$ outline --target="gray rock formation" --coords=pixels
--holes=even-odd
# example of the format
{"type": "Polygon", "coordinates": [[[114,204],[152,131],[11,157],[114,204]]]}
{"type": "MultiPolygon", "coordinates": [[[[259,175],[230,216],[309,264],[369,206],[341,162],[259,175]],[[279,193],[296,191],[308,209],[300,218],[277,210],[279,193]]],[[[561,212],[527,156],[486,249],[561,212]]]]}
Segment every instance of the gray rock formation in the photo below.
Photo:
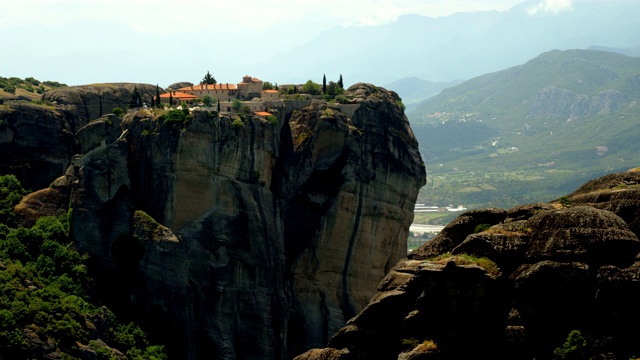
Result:
{"type": "Polygon", "coordinates": [[[122,132],[118,118],[110,114],[115,107],[127,108],[133,89],[137,88],[143,100],[149,104],[156,91],[155,86],[146,84],[115,83],[65,87],[50,91],[43,95],[43,101],[52,102],[48,105],[31,103],[27,101],[6,101],[0,109],[0,174],[15,174],[26,188],[34,190],[46,188],[57,178],[64,175],[74,155],[83,153],[96,146],[113,142],[122,132]],[[89,123],[101,118],[86,128],[89,123]]]}
{"type": "Polygon", "coordinates": [[[73,162],[73,172],[77,182],[70,197],[73,210],[73,235],[80,251],[90,254],[102,297],[118,308],[140,318],[166,341],[175,357],[188,359],[215,358],[226,359],[243,358],[278,359],[294,356],[313,346],[322,346],[333,332],[364,307],[375,292],[377,283],[406,254],[406,241],[418,190],[425,184],[425,172],[414,137],[396,94],[368,84],[356,84],[344,93],[354,103],[342,109],[319,101],[298,110],[287,111],[288,106],[273,104],[279,123],[275,125],[262,118],[194,111],[183,124],[169,123],[145,110],[127,116],[121,125],[126,132],[115,141],[97,147],[93,129],[84,155],[73,162]]]}
{"type": "Polygon", "coordinates": [[[544,89],[538,93],[534,103],[530,110],[529,117],[538,117],[543,116],[552,117],[556,117],[564,119],[576,119],[587,116],[606,114],[613,112],[620,108],[625,101],[625,97],[621,92],[613,90],[607,91],[591,96],[581,94],[577,94],[567,89],[551,86],[544,89]]]}
{"type": "Polygon", "coordinates": [[[75,141],[72,130],[68,123],[62,120],[56,107],[36,105],[21,101],[7,101],[0,109],[0,174],[15,174],[20,180],[25,188],[36,190],[46,188],[58,177],[63,175],[70,164],[71,158],[75,152],[75,141]]]}
{"type": "Polygon", "coordinates": [[[58,105],[58,110],[63,113],[63,118],[69,125],[73,133],[91,121],[99,118],[106,114],[112,113],[113,108],[119,107],[126,111],[135,87],[137,89],[142,99],[147,105],[151,105],[151,99],[155,96],[156,86],[149,84],[125,83],[108,83],[106,84],[99,84],[75,86],[61,88],[50,91],[43,94],[43,100],[54,102],[58,105]]]}
{"type": "Polygon", "coordinates": [[[567,350],[575,358],[630,358],[640,350],[637,339],[640,333],[634,325],[640,320],[640,312],[633,299],[640,295],[640,244],[637,227],[640,216],[639,192],[640,171],[635,169],[590,181],[560,201],[519,206],[506,212],[494,209],[467,212],[447,226],[438,236],[395,267],[379,285],[378,292],[367,306],[329,340],[326,348],[309,350],[296,359],[451,359],[474,358],[509,359],[554,359],[554,349],[561,348],[571,330],[579,330],[586,340],[586,346],[567,350]],[[484,231],[475,233],[476,226],[482,224],[493,225],[484,231]]]}

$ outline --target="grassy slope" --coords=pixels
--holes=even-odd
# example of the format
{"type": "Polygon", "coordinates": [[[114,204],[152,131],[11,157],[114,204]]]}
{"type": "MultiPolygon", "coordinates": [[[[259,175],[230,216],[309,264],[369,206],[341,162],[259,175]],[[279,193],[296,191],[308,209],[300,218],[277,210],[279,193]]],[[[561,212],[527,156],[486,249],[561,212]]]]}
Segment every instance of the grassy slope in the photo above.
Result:
{"type": "Polygon", "coordinates": [[[591,178],[637,166],[640,161],[640,146],[636,140],[639,134],[640,110],[635,101],[640,95],[640,59],[601,51],[571,50],[548,52],[520,66],[479,77],[444,91],[439,95],[425,102],[409,115],[429,173],[427,186],[422,191],[419,201],[439,205],[462,203],[470,207],[496,206],[506,208],[523,203],[551,200],[571,191],[579,184],[591,178]],[[606,91],[615,90],[625,94],[625,103],[614,112],[572,119],[528,116],[539,92],[549,86],[570,90],[576,94],[592,97],[606,91]],[[525,126],[530,126],[535,130],[524,133],[525,126]],[[444,113],[436,117],[427,114],[444,113]]]}

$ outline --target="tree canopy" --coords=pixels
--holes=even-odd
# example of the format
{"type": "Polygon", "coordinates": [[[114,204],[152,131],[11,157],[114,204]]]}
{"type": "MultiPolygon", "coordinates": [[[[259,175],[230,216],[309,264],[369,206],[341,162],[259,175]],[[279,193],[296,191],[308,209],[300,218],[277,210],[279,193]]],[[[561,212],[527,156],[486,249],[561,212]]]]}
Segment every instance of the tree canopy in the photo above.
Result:
{"type": "Polygon", "coordinates": [[[208,70],[206,74],[203,78],[200,84],[216,84],[217,82],[215,78],[215,77],[212,76],[208,70]]]}
{"type": "Polygon", "coordinates": [[[213,104],[217,102],[217,100],[210,95],[209,94],[205,94],[202,98],[202,103],[203,101],[204,106],[209,107],[213,105],[213,104]]]}
{"type": "Polygon", "coordinates": [[[319,95],[320,93],[320,85],[316,83],[315,84],[312,80],[308,80],[303,86],[302,89],[302,93],[306,93],[314,95],[319,95]]]}
{"type": "Polygon", "coordinates": [[[138,91],[137,86],[135,86],[129,103],[129,108],[134,109],[132,108],[137,108],[142,107],[142,99],[140,94],[138,91]]]}

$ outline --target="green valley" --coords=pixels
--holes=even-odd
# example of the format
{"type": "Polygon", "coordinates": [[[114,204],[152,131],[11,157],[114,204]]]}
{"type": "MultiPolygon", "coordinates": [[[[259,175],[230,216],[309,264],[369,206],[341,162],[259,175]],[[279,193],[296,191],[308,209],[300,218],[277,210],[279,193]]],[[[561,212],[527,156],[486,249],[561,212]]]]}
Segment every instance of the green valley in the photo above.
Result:
{"type": "Polygon", "coordinates": [[[640,111],[637,101],[640,96],[640,59],[609,52],[589,50],[555,50],[543,54],[527,63],[502,71],[481,76],[448,89],[422,103],[408,115],[428,171],[428,184],[422,189],[418,202],[434,205],[463,204],[470,208],[494,206],[508,208],[519,204],[551,200],[570,192],[586,180],[637,166],[640,159],[639,129],[640,111]]]}

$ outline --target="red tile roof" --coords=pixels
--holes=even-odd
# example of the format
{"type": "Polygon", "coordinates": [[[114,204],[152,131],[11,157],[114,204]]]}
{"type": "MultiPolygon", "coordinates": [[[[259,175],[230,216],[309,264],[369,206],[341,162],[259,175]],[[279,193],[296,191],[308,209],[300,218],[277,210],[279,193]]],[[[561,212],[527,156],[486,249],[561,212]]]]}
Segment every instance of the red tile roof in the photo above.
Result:
{"type": "Polygon", "coordinates": [[[220,84],[216,83],[218,84],[201,84],[185,87],[178,89],[180,91],[190,91],[211,90],[234,90],[238,87],[234,84],[220,84]]]}
{"type": "Polygon", "coordinates": [[[258,111],[260,112],[255,112],[256,115],[263,116],[268,117],[266,116],[271,116],[272,114],[268,112],[262,111],[258,111]]]}
{"type": "Polygon", "coordinates": [[[188,100],[197,99],[198,97],[193,95],[182,92],[173,92],[172,94],[168,93],[162,94],[161,93],[160,98],[167,98],[167,99],[171,97],[174,99],[179,99],[188,100]]]}

